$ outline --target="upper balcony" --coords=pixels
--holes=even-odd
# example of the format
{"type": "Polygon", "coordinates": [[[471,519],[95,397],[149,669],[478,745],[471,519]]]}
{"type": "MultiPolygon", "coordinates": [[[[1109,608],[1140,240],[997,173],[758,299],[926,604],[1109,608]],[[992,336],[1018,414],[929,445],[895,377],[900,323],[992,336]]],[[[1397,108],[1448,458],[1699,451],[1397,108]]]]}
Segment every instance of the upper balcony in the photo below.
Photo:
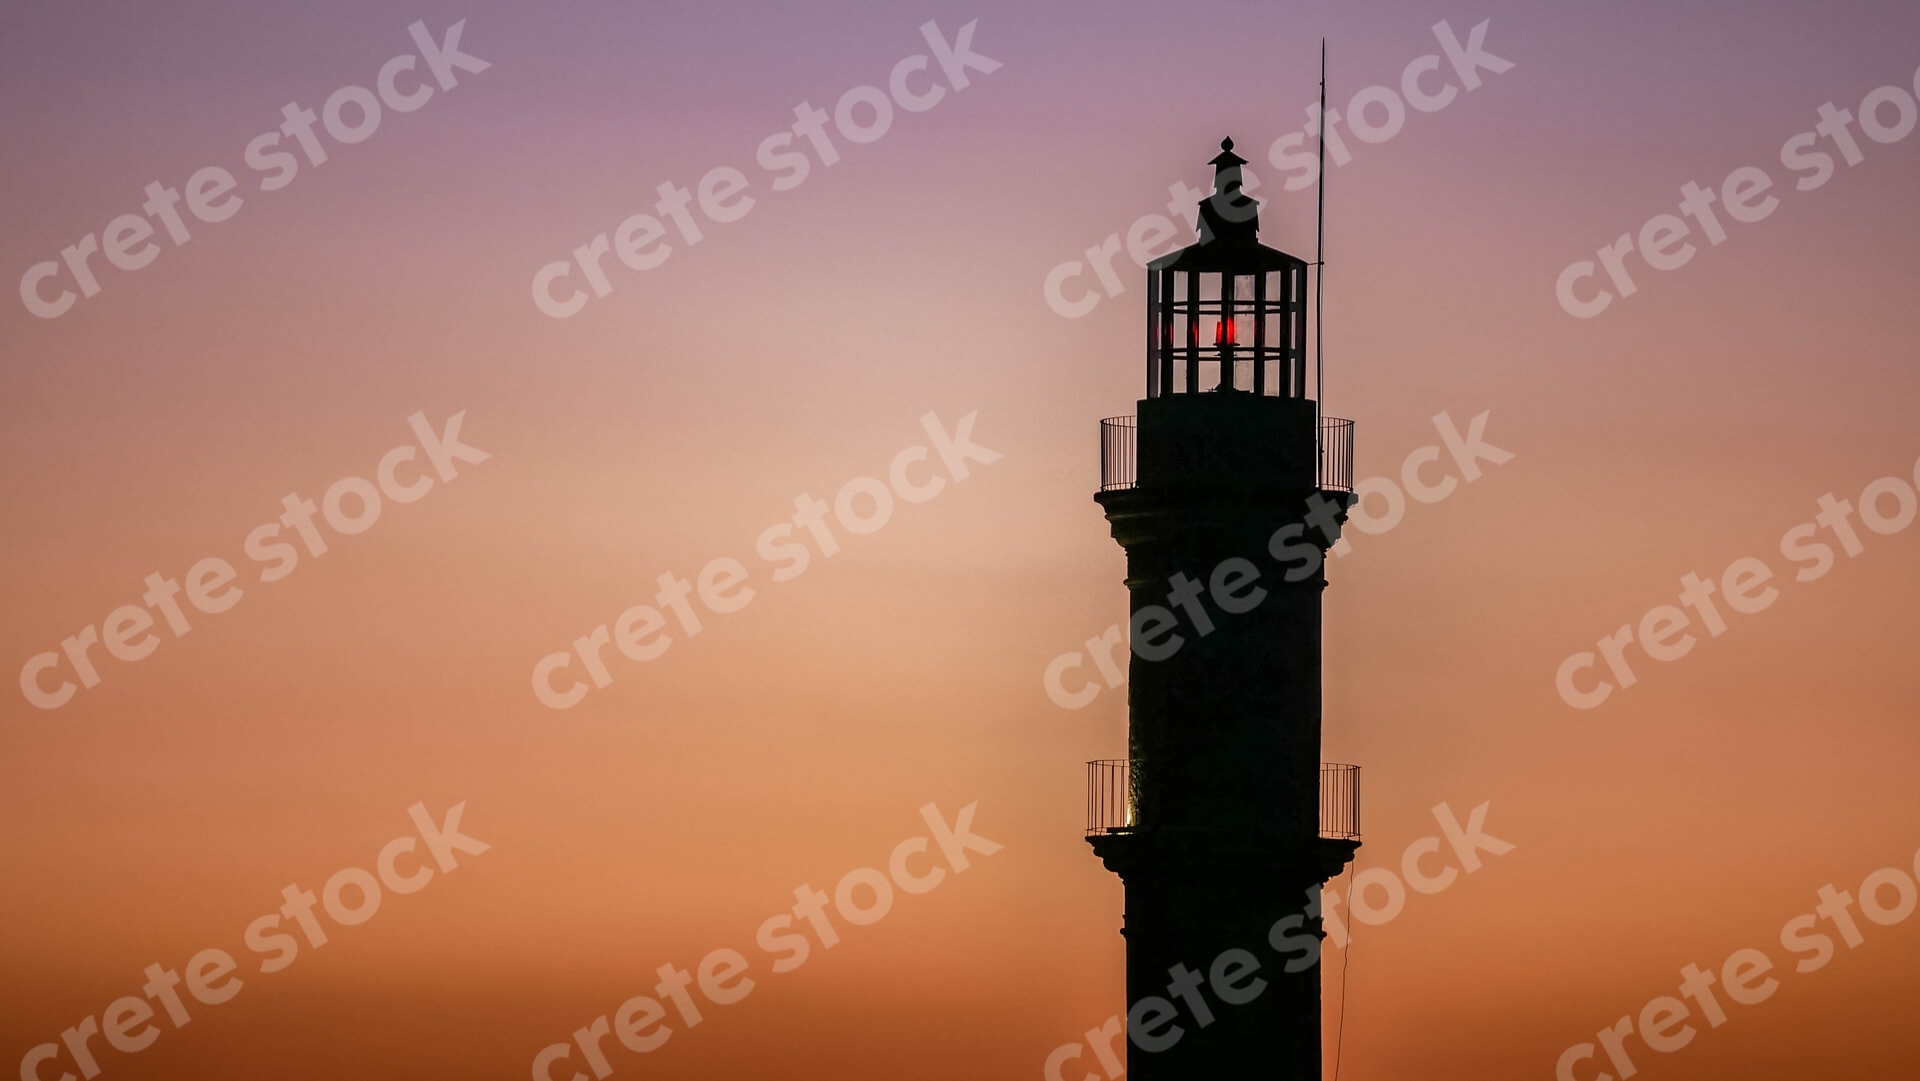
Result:
{"type": "MultiPolygon", "coordinates": [[[[1316,455],[1315,485],[1319,490],[1349,493],[1353,490],[1353,421],[1331,417],[1318,419],[1316,455]]],[[[1137,446],[1137,421],[1135,416],[1120,416],[1101,420],[1101,492],[1130,489],[1139,485],[1137,446]]]]}

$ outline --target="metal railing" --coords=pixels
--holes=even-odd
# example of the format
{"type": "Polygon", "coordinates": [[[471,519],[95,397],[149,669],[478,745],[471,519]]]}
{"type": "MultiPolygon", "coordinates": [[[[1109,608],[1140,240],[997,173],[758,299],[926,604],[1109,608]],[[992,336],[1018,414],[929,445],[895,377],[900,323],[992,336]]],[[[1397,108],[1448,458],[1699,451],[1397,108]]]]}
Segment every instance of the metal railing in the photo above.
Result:
{"type": "Polygon", "coordinates": [[[1102,419],[1101,424],[1101,491],[1134,488],[1137,484],[1136,461],[1136,418],[1130,415],[1102,419]]]}
{"type": "Polygon", "coordinates": [[[1330,839],[1360,840],[1360,768],[1355,765],[1331,763],[1322,763],[1320,769],[1319,800],[1319,836],[1330,839]]]}
{"type": "MultiPolygon", "coordinates": [[[[1137,486],[1137,418],[1129,415],[1108,418],[1101,420],[1101,491],[1130,489],[1137,486]]],[[[1354,421],[1336,418],[1322,418],[1318,423],[1318,458],[1315,484],[1320,490],[1347,492],[1353,491],[1353,447],[1354,421]]]]}
{"type": "MultiPolygon", "coordinates": [[[[1087,832],[1090,836],[1129,832],[1139,825],[1137,820],[1138,798],[1134,787],[1138,779],[1129,760],[1091,760],[1087,764],[1087,832]]],[[[1319,778],[1318,836],[1325,839],[1360,840],[1360,767],[1351,764],[1321,763],[1319,778]]]]}
{"type": "Polygon", "coordinates": [[[1091,760],[1087,764],[1087,832],[1091,835],[1101,835],[1129,830],[1134,826],[1136,803],[1131,785],[1132,777],[1129,760],[1091,760]]]}
{"type": "Polygon", "coordinates": [[[1348,492],[1353,491],[1353,447],[1354,421],[1344,419],[1325,417],[1319,420],[1319,457],[1316,481],[1317,487],[1322,490],[1348,492]]]}

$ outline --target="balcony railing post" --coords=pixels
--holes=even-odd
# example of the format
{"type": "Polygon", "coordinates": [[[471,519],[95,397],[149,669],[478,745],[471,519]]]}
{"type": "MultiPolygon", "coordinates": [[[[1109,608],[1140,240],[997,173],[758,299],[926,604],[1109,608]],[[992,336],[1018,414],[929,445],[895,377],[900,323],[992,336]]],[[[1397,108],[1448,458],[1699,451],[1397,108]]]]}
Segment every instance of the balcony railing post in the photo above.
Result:
{"type": "Polygon", "coordinates": [[[1137,471],[1136,418],[1131,415],[1104,419],[1101,423],[1101,490],[1105,491],[1135,487],[1137,483],[1137,471]]]}
{"type": "Polygon", "coordinates": [[[1323,762],[1320,774],[1320,812],[1319,835],[1324,838],[1347,840],[1358,840],[1360,836],[1360,805],[1359,766],[1323,762]]]}
{"type": "Polygon", "coordinates": [[[1318,423],[1319,452],[1317,476],[1317,487],[1323,490],[1350,492],[1353,488],[1353,421],[1336,418],[1324,418],[1318,423]]]}
{"type": "Polygon", "coordinates": [[[1132,765],[1126,760],[1096,760],[1088,762],[1088,806],[1087,833],[1096,835],[1132,828],[1132,765]]]}

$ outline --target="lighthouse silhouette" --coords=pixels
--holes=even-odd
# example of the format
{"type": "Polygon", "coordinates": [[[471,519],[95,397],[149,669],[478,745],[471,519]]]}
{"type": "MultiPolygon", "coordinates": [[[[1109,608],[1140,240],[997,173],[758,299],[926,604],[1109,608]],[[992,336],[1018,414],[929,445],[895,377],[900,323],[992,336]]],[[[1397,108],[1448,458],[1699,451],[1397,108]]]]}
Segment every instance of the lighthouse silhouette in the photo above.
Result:
{"type": "Polygon", "coordinates": [[[1102,421],[1102,488],[1096,497],[1126,555],[1130,609],[1128,758],[1088,763],[1089,843],[1124,885],[1130,1075],[1137,1081],[1258,1078],[1321,1081],[1321,998],[1318,950],[1274,951],[1323,936],[1313,890],[1341,872],[1360,845],[1358,768],[1321,763],[1324,560],[1352,501],[1352,422],[1321,416],[1319,377],[1307,364],[1307,261],[1259,243],[1258,204],[1241,191],[1241,159],[1228,138],[1215,158],[1213,192],[1199,204],[1199,242],[1149,264],[1145,396],[1135,416],[1102,421]]]}

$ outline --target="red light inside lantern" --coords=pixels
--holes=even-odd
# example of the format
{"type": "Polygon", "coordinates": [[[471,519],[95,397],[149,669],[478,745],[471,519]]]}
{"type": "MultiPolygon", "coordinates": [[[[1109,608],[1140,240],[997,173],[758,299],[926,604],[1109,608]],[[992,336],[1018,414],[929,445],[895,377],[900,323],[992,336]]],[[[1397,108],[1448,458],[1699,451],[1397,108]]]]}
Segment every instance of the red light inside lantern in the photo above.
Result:
{"type": "Polygon", "coordinates": [[[1226,317],[1216,324],[1216,331],[1214,343],[1217,346],[1232,346],[1236,344],[1235,328],[1236,320],[1226,317]]]}

